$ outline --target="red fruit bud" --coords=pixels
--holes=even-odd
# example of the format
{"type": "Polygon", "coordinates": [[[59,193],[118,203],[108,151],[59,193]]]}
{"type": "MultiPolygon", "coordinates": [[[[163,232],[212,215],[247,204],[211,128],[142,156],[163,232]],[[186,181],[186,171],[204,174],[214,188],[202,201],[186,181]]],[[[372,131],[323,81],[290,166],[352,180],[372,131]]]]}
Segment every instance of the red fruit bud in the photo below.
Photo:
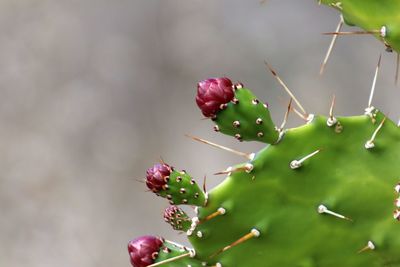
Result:
{"type": "Polygon", "coordinates": [[[170,205],[172,206],[167,207],[164,212],[164,217],[165,221],[170,222],[174,220],[172,219],[175,219],[177,214],[183,213],[183,211],[178,207],[174,205],[170,205]]]}
{"type": "Polygon", "coordinates": [[[170,174],[172,171],[172,167],[164,163],[160,164],[156,164],[152,167],[147,170],[146,175],[146,184],[149,189],[156,193],[161,191],[161,190],[165,189],[165,185],[167,184],[170,174]]]}
{"type": "Polygon", "coordinates": [[[221,105],[226,104],[231,101],[234,97],[234,93],[231,80],[225,77],[220,78],[212,78],[204,80],[198,83],[197,87],[197,91],[196,102],[205,117],[214,117],[219,110],[221,105]]]}
{"type": "Polygon", "coordinates": [[[163,239],[158,237],[150,236],[144,236],[131,240],[128,244],[128,251],[130,256],[130,260],[133,267],[145,267],[153,264],[158,255],[159,251],[163,244],[163,239]]]}

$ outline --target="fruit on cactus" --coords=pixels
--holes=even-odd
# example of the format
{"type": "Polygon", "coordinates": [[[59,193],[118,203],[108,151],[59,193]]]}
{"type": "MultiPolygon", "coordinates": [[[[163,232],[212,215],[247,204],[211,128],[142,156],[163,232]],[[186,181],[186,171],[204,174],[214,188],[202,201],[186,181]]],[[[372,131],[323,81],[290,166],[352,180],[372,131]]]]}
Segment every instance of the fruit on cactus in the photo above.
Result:
{"type": "Polygon", "coordinates": [[[128,243],[128,250],[130,257],[131,264],[136,267],[145,267],[152,264],[158,256],[160,249],[164,242],[161,238],[153,236],[143,236],[133,240],[128,243]]]}
{"type": "Polygon", "coordinates": [[[191,225],[191,220],[187,214],[180,208],[178,206],[172,205],[168,207],[167,207],[164,212],[164,220],[173,227],[174,230],[184,231],[188,231],[191,225]]]}
{"type": "Polygon", "coordinates": [[[202,206],[206,204],[207,196],[198,186],[194,179],[184,171],[178,171],[166,163],[162,162],[155,165],[147,170],[146,175],[146,184],[150,190],[159,195],[168,199],[171,205],[178,204],[184,204],[202,206]]]}
{"type": "Polygon", "coordinates": [[[169,179],[169,177],[172,171],[172,168],[168,165],[164,163],[159,163],[161,164],[156,164],[152,167],[147,170],[146,175],[146,184],[149,189],[154,192],[157,193],[165,189],[169,179]]]}
{"type": "Polygon", "coordinates": [[[208,79],[198,83],[198,87],[196,101],[203,114],[212,118],[215,123],[214,130],[233,136],[240,141],[247,140],[253,140],[273,143],[277,141],[280,133],[273,123],[268,109],[268,105],[263,103],[249,90],[243,87],[241,83],[236,84],[232,86],[230,80],[225,78],[216,78],[208,79]]]}
{"type": "Polygon", "coordinates": [[[160,262],[165,266],[165,262],[171,262],[168,266],[175,267],[180,266],[173,262],[177,260],[180,262],[177,264],[185,264],[182,266],[188,266],[199,267],[202,265],[198,265],[197,266],[198,262],[193,260],[194,254],[193,250],[162,238],[153,236],[143,236],[128,242],[128,251],[130,256],[130,260],[133,267],[137,267],[158,266],[160,262]]]}
{"type": "Polygon", "coordinates": [[[220,109],[223,109],[224,105],[231,101],[234,97],[233,86],[231,80],[225,77],[219,78],[210,78],[199,82],[197,86],[197,91],[196,102],[205,117],[214,117],[220,109]]]}

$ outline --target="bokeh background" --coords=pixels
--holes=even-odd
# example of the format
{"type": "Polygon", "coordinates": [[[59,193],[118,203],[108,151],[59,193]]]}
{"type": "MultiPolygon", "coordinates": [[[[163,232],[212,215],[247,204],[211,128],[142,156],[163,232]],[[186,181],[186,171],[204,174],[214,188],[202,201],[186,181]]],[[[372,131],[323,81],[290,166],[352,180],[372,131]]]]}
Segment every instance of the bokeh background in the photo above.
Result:
{"type": "MultiPolygon", "coordinates": [[[[166,161],[193,174],[201,184],[203,175],[207,175],[209,189],[224,179],[211,174],[241,160],[234,156],[190,140],[183,135],[189,133],[248,152],[262,148],[261,144],[245,144],[214,133],[210,122],[204,120],[194,103],[196,81],[212,76],[226,75],[247,85],[261,98],[269,102],[274,119],[280,124],[289,98],[266,70],[263,61],[268,59],[309,112],[327,113],[332,95],[336,94],[338,114],[361,114],[366,106],[375,67],[380,52],[384,55],[374,103],[396,120],[399,114],[399,88],[394,85],[395,55],[384,52],[383,45],[370,36],[340,37],[324,75],[318,76],[318,70],[331,38],[320,33],[334,30],[339,19],[338,13],[311,0],[267,0],[263,5],[257,0],[144,0],[0,0],[0,266],[21,267],[90,267],[129,266],[126,244],[129,239],[144,234],[154,234],[185,243],[185,235],[179,235],[163,222],[162,213],[168,203],[146,191],[145,185],[137,181],[144,177],[145,170],[161,158],[166,161]]],[[[292,114],[289,124],[293,126],[303,123],[292,114]]]]}

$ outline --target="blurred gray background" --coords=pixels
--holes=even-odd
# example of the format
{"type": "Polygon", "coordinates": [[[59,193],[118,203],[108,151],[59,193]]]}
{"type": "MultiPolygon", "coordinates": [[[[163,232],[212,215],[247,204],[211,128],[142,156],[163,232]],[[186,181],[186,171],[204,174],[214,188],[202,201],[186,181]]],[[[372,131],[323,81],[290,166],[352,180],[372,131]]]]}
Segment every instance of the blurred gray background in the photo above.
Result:
{"type": "MultiPolygon", "coordinates": [[[[295,93],[309,112],[327,113],[332,95],[336,93],[338,114],[360,114],[366,106],[378,54],[383,52],[383,61],[374,103],[397,120],[400,109],[397,104],[400,90],[394,85],[395,54],[384,53],[382,44],[370,36],[340,37],[324,75],[320,78],[318,70],[331,38],[320,33],[334,30],[339,18],[338,13],[311,0],[268,0],[263,5],[257,0],[240,1],[174,0],[51,0],[0,0],[0,266],[25,267],[90,267],[129,266],[126,244],[129,239],[144,234],[154,234],[185,243],[185,237],[174,232],[161,218],[167,202],[146,191],[146,186],[136,180],[144,178],[145,170],[161,158],[173,165],[189,171],[200,181],[207,174],[209,189],[223,178],[212,176],[214,172],[241,161],[238,157],[192,141],[183,136],[187,132],[231,147],[250,152],[261,148],[261,144],[244,144],[213,132],[211,122],[203,120],[194,102],[196,81],[209,77],[225,75],[250,87],[260,98],[269,101],[275,122],[281,123],[288,97],[266,70],[263,61],[267,59],[295,93]]],[[[294,126],[302,122],[292,114],[289,125],[294,126]]]]}

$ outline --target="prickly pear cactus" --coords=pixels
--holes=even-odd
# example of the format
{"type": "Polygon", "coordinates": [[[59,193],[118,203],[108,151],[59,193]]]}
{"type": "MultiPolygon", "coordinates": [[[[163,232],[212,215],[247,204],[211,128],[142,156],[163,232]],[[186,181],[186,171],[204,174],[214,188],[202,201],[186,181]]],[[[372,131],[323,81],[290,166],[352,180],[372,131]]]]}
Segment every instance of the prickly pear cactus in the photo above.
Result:
{"type": "MultiPolygon", "coordinates": [[[[215,174],[226,175],[226,179],[217,187],[208,192],[201,188],[189,173],[161,162],[148,169],[146,175],[146,185],[155,194],[166,199],[171,205],[164,211],[164,220],[177,231],[187,235],[192,247],[186,247],[160,237],[144,236],[129,241],[128,250],[132,266],[137,267],[155,266],[188,267],[212,266],[217,267],[245,267],[249,266],[284,267],[369,267],[400,266],[400,166],[400,128],[372,104],[373,90],[367,107],[363,115],[348,117],[335,117],[333,110],[333,102],[328,116],[308,114],[294,96],[288,91],[299,109],[292,108],[290,103],[283,123],[279,127],[274,124],[267,105],[241,83],[233,84],[230,79],[223,77],[204,80],[198,83],[196,101],[203,115],[214,123],[214,130],[233,137],[239,141],[257,141],[267,144],[261,151],[248,154],[230,149],[196,137],[192,139],[235,153],[245,159],[242,163],[215,174]],[[293,110],[305,119],[304,125],[290,129],[285,128],[286,116],[293,110]],[[189,205],[195,207],[194,214],[188,214],[178,206],[189,205]]],[[[358,26],[382,40],[388,48],[400,51],[400,0],[324,0],[319,1],[340,10],[347,24],[358,26]]],[[[275,77],[289,91],[277,74],[270,68],[275,77]]]]}
{"type": "Polygon", "coordinates": [[[222,266],[226,267],[241,266],[298,266],[309,267],[350,266],[357,267],[400,266],[400,198],[400,178],[398,161],[400,157],[400,128],[372,105],[368,107],[364,115],[352,117],[335,117],[332,112],[329,116],[306,114],[307,122],[298,128],[286,129],[274,125],[268,111],[268,107],[241,84],[233,84],[226,78],[204,80],[198,84],[197,103],[203,113],[215,123],[214,129],[240,140],[256,140],[267,144],[265,148],[253,154],[237,153],[246,158],[245,162],[221,172],[227,176],[223,183],[207,193],[203,192],[188,173],[176,169],[163,162],[147,170],[146,184],[153,192],[169,200],[171,206],[165,211],[164,218],[175,230],[187,233],[193,248],[186,248],[161,238],[143,237],[130,242],[129,249],[133,266],[222,266]],[[192,218],[176,205],[195,205],[197,213],[192,218]]]}
{"type": "Polygon", "coordinates": [[[400,18],[399,14],[400,6],[400,1],[396,0],[319,0],[319,2],[335,8],[341,12],[346,23],[352,26],[357,26],[363,29],[368,33],[374,34],[379,40],[383,41],[388,48],[400,52],[400,18]]]}

